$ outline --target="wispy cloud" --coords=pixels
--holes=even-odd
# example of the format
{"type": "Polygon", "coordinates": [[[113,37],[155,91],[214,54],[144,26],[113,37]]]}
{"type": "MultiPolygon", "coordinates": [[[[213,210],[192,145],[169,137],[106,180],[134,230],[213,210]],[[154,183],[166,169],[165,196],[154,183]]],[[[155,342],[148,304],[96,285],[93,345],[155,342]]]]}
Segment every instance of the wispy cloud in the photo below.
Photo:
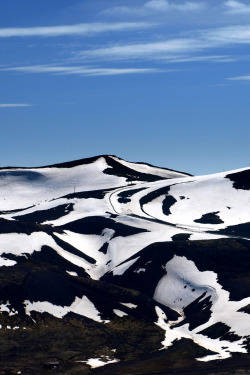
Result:
{"type": "Polygon", "coordinates": [[[79,54],[79,57],[88,58],[95,58],[99,57],[104,58],[119,59],[123,59],[154,58],[152,59],[160,58],[164,58],[170,55],[187,52],[191,50],[195,51],[203,47],[201,43],[195,39],[191,38],[189,39],[174,39],[165,41],[157,42],[135,44],[119,45],[112,46],[100,48],[97,49],[84,51],[79,54]]]}
{"type": "Polygon", "coordinates": [[[90,35],[109,32],[123,31],[127,31],[139,29],[145,29],[153,26],[153,23],[143,22],[121,22],[119,23],[91,23],[70,25],[43,27],[17,28],[0,28],[0,38],[21,37],[52,37],[72,35],[90,35]]]}
{"type": "Polygon", "coordinates": [[[0,103],[0,108],[6,108],[21,107],[29,107],[33,106],[33,104],[19,103],[0,103]]]}
{"type": "Polygon", "coordinates": [[[196,11],[202,9],[205,5],[202,1],[198,2],[187,1],[181,2],[177,2],[165,0],[152,0],[145,2],[141,7],[135,6],[118,6],[110,8],[101,13],[108,14],[131,14],[145,16],[153,12],[163,12],[178,11],[183,12],[196,11]]]}
{"type": "Polygon", "coordinates": [[[245,75],[247,76],[241,76],[228,78],[228,80],[243,81],[250,81],[250,75],[245,75]]]}
{"type": "Polygon", "coordinates": [[[188,56],[170,57],[168,60],[169,62],[174,63],[196,62],[212,62],[216,63],[231,62],[235,62],[240,60],[240,57],[229,56],[225,55],[196,55],[194,56],[188,56]]]}
{"type": "Polygon", "coordinates": [[[161,59],[172,60],[179,57],[180,58],[191,57],[194,53],[201,52],[206,52],[212,49],[228,47],[228,46],[232,47],[239,44],[250,44],[250,25],[245,26],[237,26],[203,30],[190,33],[184,38],[176,38],[163,41],[116,45],[94,49],[82,51],[78,53],[77,57],[84,59],[97,59],[120,60],[143,59],[152,59],[150,60],[161,59]]]}
{"type": "Polygon", "coordinates": [[[176,2],[164,0],[150,0],[144,4],[144,8],[159,11],[169,11],[173,10],[182,11],[190,11],[202,9],[204,5],[203,2],[198,3],[196,2],[192,2],[188,1],[184,2],[176,2]]]}
{"type": "Polygon", "coordinates": [[[107,76],[122,75],[135,74],[156,73],[172,71],[174,70],[163,70],[152,68],[93,68],[81,66],[62,66],[40,65],[35,65],[31,66],[23,66],[0,69],[3,71],[13,71],[27,73],[48,73],[60,75],[69,75],[92,76],[107,76]]]}
{"type": "Polygon", "coordinates": [[[250,12],[250,5],[248,5],[242,2],[234,0],[229,0],[225,2],[225,6],[227,7],[227,12],[233,14],[249,14],[250,12]]]}

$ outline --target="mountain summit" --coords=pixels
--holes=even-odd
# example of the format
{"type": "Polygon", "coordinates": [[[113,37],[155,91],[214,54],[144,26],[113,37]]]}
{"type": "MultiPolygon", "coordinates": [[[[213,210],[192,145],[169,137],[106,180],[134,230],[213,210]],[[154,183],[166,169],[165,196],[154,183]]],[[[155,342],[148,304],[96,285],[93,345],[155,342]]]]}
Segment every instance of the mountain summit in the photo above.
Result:
{"type": "Polygon", "coordinates": [[[250,247],[250,168],[204,176],[195,176],[147,164],[127,162],[115,156],[102,155],[97,157],[37,168],[5,168],[0,170],[0,310],[1,369],[7,373],[43,374],[45,368],[54,370],[59,374],[149,374],[196,373],[221,369],[249,369],[250,331],[250,279],[249,275],[250,247]]]}

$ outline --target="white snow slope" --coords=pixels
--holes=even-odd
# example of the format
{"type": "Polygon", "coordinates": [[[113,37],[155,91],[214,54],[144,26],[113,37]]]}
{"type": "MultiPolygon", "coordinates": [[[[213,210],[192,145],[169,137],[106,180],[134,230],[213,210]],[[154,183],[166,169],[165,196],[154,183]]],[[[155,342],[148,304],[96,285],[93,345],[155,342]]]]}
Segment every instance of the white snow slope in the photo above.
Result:
{"type": "MultiPolygon", "coordinates": [[[[213,240],[233,237],[234,233],[229,227],[237,227],[238,235],[248,241],[244,225],[250,222],[250,211],[249,168],[206,176],[189,176],[185,174],[138,163],[130,163],[113,156],[101,156],[88,162],[71,165],[26,169],[18,168],[0,170],[0,243],[0,267],[15,267],[19,259],[41,251],[44,246],[52,248],[60,257],[81,268],[94,280],[109,275],[116,277],[125,277],[140,260],[142,250],[155,243],[171,242],[178,236],[186,236],[191,240],[213,240]],[[15,231],[1,231],[1,225],[23,223],[28,223],[40,226],[38,230],[27,233],[15,231]],[[245,187],[239,177],[243,174],[248,180],[245,187]],[[80,220],[83,230],[78,230],[79,226],[73,226],[80,220]],[[71,246],[64,249],[64,243],[71,246]],[[92,228],[89,232],[89,226],[92,222],[92,228]],[[43,227],[51,230],[42,231],[43,227]],[[100,251],[105,246],[106,251],[100,251]],[[75,252],[69,251],[74,248],[75,252]]],[[[166,273],[155,285],[154,300],[178,312],[180,316],[179,322],[170,322],[160,307],[156,307],[157,318],[156,323],[166,331],[166,337],[162,347],[169,347],[175,340],[185,337],[214,352],[214,355],[199,359],[204,361],[229,357],[232,352],[246,352],[246,341],[250,334],[250,315],[239,310],[250,304],[250,296],[236,301],[231,300],[229,291],[224,290],[214,269],[200,270],[196,263],[185,256],[174,256],[163,265],[166,273]],[[208,299],[211,304],[211,313],[206,322],[191,330],[189,323],[185,323],[185,308],[198,299],[208,299]],[[233,342],[210,338],[201,332],[219,322],[224,324],[239,338],[233,342]]],[[[28,316],[32,311],[45,311],[59,318],[71,311],[106,324],[92,302],[85,295],[75,298],[73,303],[64,307],[47,301],[23,301],[28,316]]],[[[139,276],[145,274],[150,265],[144,264],[132,271],[139,276]]],[[[8,301],[0,301],[0,311],[12,311],[8,301]]],[[[114,311],[121,318],[127,315],[121,303],[120,309],[114,311]]],[[[77,273],[68,269],[64,272],[78,278],[77,273]]]]}

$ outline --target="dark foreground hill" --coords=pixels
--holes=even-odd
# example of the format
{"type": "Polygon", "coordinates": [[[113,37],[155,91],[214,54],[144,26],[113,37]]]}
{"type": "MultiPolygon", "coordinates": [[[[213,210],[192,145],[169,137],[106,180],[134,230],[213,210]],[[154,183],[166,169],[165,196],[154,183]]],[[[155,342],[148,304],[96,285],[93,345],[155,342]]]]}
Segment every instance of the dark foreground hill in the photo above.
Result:
{"type": "Polygon", "coordinates": [[[194,177],[186,174],[141,163],[130,163],[116,157],[104,156],[40,168],[7,168],[0,171],[0,374],[59,374],[63,375],[108,374],[250,374],[250,241],[250,168],[207,176],[194,177]]]}

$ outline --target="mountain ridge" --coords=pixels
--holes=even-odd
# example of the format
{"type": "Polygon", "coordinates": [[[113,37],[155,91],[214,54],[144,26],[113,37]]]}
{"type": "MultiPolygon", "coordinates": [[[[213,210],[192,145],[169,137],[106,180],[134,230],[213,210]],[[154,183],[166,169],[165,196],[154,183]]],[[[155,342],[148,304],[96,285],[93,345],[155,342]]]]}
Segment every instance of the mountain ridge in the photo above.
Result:
{"type": "MultiPolygon", "coordinates": [[[[0,170],[15,169],[33,169],[56,168],[69,168],[94,162],[100,158],[108,159],[111,158],[117,159],[120,161],[125,161],[125,160],[121,158],[116,156],[116,155],[103,154],[101,155],[78,159],[72,161],[66,162],[57,163],[46,165],[34,167],[22,167],[12,166],[0,167],[0,170]]],[[[144,165],[150,167],[156,168],[160,170],[165,170],[180,173],[184,175],[188,175],[193,176],[190,174],[185,172],[181,172],[173,169],[155,166],[149,163],[141,162],[127,162],[127,163],[140,165],[144,165]]]]}
{"type": "Polygon", "coordinates": [[[218,360],[220,370],[230,365],[237,371],[240,364],[248,371],[250,340],[250,319],[248,307],[250,303],[250,278],[249,273],[250,251],[249,234],[250,216],[248,208],[250,201],[250,167],[204,176],[192,176],[146,164],[125,162],[121,158],[100,156],[89,159],[84,163],[62,167],[0,170],[0,342],[1,366],[7,374],[20,372],[43,374],[45,363],[58,363],[55,370],[59,375],[74,374],[106,373],[97,366],[106,366],[110,374],[125,373],[129,369],[130,373],[148,374],[147,362],[151,367],[150,373],[171,374],[177,367],[180,374],[186,368],[190,371],[213,371],[218,360]],[[40,347],[33,350],[33,358],[29,357],[30,344],[37,341],[40,347]],[[18,349],[13,357],[14,345],[7,343],[18,342],[18,349]],[[159,349],[164,354],[158,357],[159,349]]]}

